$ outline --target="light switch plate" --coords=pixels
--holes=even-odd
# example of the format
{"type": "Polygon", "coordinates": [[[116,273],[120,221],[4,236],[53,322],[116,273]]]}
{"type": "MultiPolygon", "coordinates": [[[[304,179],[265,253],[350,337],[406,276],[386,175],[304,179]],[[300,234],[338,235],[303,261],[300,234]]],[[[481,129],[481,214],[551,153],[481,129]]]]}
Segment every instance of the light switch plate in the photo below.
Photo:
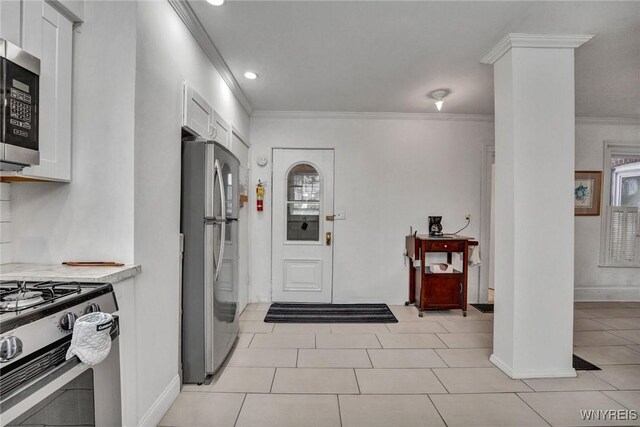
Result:
{"type": "Polygon", "coordinates": [[[334,214],[334,220],[345,220],[346,218],[346,213],[343,209],[342,211],[335,211],[334,214]]]}

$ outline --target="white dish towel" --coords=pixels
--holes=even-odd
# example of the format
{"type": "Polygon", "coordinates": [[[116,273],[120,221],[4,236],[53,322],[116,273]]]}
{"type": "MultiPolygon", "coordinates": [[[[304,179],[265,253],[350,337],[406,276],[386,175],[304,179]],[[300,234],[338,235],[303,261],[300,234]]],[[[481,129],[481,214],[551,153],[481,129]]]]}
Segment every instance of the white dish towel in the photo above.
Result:
{"type": "Polygon", "coordinates": [[[96,365],[103,361],[109,354],[111,347],[111,342],[110,331],[114,321],[111,314],[99,312],[93,312],[80,317],[75,321],[71,343],[66,355],[67,360],[71,358],[75,355],[84,363],[90,365],[96,365]]]}
{"type": "Polygon", "coordinates": [[[479,247],[478,245],[474,246],[470,246],[469,249],[470,252],[469,257],[469,264],[472,266],[477,266],[481,264],[480,254],[479,247]]]}

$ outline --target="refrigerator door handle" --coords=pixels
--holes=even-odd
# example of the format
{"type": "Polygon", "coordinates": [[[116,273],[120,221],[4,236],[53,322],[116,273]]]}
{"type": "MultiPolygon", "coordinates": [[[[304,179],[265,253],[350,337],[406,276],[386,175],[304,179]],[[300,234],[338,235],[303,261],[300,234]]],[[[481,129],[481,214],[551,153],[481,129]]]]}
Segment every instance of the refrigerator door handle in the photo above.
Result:
{"type": "MultiPolygon", "coordinates": [[[[220,192],[220,197],[221,215],[215,218],[220,220],[221,226],[221,239],[218,260],[216,264],[216,268],[214,277],[214,281],[217,281],[223,260],[225,243],[226,239],[226,205],[225,207],[226,200],[224,188],[223,177],[218,159],[215,162],[215,173],[218,177],[219,186],[220,192]]],[[[214,177],[214,183],[215,181],[215,175],[214,177]]]]}
{"type": "Polygon", "coordinates": [[[226,228],[225,224],[221,224],[221,244],[219,252],[218,262],[216,266],[215,277],[214,275],[214,280],[217,281],[223,260],[224,254],[224,250],[226,238],[226,228]]]}
{"type": "Polygon", "coordinates": [[[224,219],[220,216],[216,216],[214,217],[204,217],[204,222],[207,224],[225,224],[235,219],[231,218],[228,218],[224,219]]]}
{"type": "Polygon", "coordinates": [[[223,177],[219,162],[218,160],[215,160],[215,166],[214,164],[215,170],[214,181],[215,183],[215,175],[217,175],[219,179],[220,198],[221,204],[221,212],[220,216],[214,217],[222,221],[226,221],[226,208],[225,203],[226,201],[224,185],[223,181],[223,177]]]}

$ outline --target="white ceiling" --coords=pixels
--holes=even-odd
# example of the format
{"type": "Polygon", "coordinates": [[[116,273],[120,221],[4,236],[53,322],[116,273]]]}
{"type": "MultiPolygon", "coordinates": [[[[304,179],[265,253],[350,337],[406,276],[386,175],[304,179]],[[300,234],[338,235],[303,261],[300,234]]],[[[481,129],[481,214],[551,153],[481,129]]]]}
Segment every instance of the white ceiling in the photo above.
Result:
{"type": "Polygon", "coordinates": [[[493,66],[481,64],[480,59],[508,32],[531,33],[598,34],[595,38],[576,51],[576,115],[584,117],[621,117],[640,118],[640,2],[548,2],[314,1],[229,1],[223,7],[214,7],[202,0],[189,2],[254,108],[260,110],[295,111],[398,112],[422,113],[436,111],[426,94],[435,89],[447,88],[452,91],[445,101],[443,112],[465,114],[493,114],[493,66]],[[247,69],[260,74],[260,79],[249,81],[242,76],[247,69]]]}

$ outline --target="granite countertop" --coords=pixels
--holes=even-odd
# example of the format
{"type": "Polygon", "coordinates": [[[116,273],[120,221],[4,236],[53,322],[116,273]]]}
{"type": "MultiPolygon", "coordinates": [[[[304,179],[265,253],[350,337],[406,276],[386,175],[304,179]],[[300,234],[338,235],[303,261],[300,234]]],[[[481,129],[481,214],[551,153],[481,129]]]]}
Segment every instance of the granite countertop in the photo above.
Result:
{"type": "Polygon", "coordinates": [[[141,273],[141,265],[126,265],[119,267],[72,267],[60,264],[54,265],[23,263],[9,263],[0,265],[0,280],[41,281],[73,281],[97,283],[104,282],[115,283],[137,275],[141,273]]]}

